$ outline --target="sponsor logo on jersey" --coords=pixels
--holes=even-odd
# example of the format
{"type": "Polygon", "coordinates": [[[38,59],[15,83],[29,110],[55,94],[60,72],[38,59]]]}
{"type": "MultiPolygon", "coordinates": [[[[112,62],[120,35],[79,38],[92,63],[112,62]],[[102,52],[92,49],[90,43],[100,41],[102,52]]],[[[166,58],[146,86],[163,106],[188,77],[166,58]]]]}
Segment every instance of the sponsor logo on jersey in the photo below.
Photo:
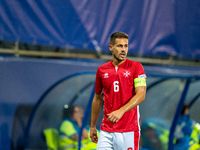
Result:
{"type": "Polygon", "coordinates": [[[128,71],[125,71],[123,75],[126,77],[128,77],[132,74],[128,71]]]}
{"type": "Polygon", "coordinates": [[[146,75],[144,74],[140,75],[139,74],[138,78],[146,78],[146,75]]]}
{"type": "Polygon", "coordinates": [[[109,77],[107,72],[106,74],[105,72],[104,77],[104,78],[108,78],[109,77]]]}

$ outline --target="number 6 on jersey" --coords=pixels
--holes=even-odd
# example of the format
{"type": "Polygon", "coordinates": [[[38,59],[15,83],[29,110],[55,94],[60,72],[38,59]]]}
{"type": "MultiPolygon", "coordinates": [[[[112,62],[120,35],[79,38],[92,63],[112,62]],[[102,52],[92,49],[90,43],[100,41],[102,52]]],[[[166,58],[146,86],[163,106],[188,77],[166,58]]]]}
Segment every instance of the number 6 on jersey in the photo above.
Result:
{"type": "Polygon", "coordinates": [[[113,82],[114,86],[114,92],[118,92],[119,90],[119,81],[115,81],[113,82]]]}

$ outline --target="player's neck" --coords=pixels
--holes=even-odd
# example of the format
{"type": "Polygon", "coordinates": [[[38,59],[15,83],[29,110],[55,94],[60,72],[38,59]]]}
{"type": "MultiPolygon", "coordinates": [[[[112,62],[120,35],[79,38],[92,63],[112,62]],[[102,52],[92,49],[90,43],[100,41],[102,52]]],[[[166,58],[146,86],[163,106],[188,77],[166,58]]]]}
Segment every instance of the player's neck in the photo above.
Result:
{"type": "Polygon", "coordinates": [[[113,59],[112,63],[115,67],[119,67],[119,65],[120,65],[124,62],[125,62],[126,59],[122,61],[122,60],[113,59]]]}

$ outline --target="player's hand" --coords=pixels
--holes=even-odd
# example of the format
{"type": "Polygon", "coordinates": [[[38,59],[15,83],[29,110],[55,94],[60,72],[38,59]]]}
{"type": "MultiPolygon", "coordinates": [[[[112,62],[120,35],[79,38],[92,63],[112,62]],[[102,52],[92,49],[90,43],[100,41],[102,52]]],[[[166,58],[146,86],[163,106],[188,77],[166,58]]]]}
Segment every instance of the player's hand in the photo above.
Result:
{"type": "Polygon", "coordinates": [[[96,143],[98,142],[97,129],[92,127],[90,129],[90,137],[93,142],[96,143]]]}
{"type": "Polygon", "coordinates": [[[122,111],[118,110],[114,111],[106,115],[108,116],[107,121],[109,121],[113,123],[116,123],[120,120],[124,113],[122,111]]]}

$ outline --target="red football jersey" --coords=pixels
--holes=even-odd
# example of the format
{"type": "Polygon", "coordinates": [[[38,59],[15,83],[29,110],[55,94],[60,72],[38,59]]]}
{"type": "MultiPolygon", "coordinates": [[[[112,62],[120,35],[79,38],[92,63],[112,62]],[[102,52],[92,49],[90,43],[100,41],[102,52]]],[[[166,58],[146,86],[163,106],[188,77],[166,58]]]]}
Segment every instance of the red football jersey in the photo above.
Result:
{"type": "Polygon", "coordinates": [[[108,114],[118,109],[124,105],[135,95],[135,91],[134,80],[136,78],[146,78],[146,75],[142,66],[139,62],[133,61],[126,59],[117,69],[112,63],[112,61],[106,63],[100,66],[99,67],[96,74],[95,93],[100,94],[101,94],[103,89],[104,97],[104,117],[101,126],[101,130],[103,130],[109,132],[127,132],[136,131],[140,130],[139,121],[139,106],[138,106],[131,110],[125,113],[121,119],[115,124],[111,123],[112,122],[107,121],[107,114],[108,114]]]}

